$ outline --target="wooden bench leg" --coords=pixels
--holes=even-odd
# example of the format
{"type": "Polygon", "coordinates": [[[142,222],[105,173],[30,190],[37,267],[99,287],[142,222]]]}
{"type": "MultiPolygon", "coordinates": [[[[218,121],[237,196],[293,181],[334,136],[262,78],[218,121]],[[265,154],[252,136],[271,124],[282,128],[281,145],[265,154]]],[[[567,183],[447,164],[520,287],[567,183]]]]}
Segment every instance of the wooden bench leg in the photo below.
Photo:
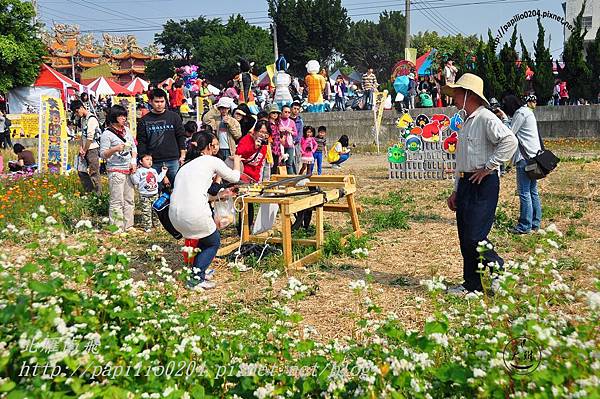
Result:
{"type": "Polygon", "coordinates": [[[283,255],[285,264],[287,269],[293,263],[292,250],[292,238],[291,217],[288,205],[282,205],[281,219],[283,240],[282,244],[283,248],[283,255]]]}
{"type": "Polygon", "coordinates": [[[316,227],[316,250],[322,247],[324,240],[324,210],[322,206],[315,207],[316,221],[315,220],[316,227]]]}
{"type": "Polygon", "coordinates": [[[358,216],[357,208],[356,203],[354,196],[354,194],[350,194],[346,196],[346,197],[349,209],[350,216],[353,227],[356,237],[360,237],[362,234],[362,232],[360,228],[360,224],[358,216]]]}

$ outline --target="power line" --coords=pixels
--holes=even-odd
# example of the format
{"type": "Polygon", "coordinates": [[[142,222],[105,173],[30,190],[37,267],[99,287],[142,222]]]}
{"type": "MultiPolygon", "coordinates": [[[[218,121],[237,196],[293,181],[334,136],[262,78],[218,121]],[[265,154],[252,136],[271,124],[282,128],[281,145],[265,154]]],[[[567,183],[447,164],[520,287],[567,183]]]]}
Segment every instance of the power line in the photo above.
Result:
{"type": "Polygon", "coordinates": [[[430,2],[426,1],[423,3],[427,5],[425,6],[428,7],[432,13],[432,14],[436,15],[439,19],[443,21],[452,29],[456,32],[468,36],[468,35],[455,25],[450,19],[446,19],[442,16],[440,12],[432,8],[431,7],[430,2]]]}

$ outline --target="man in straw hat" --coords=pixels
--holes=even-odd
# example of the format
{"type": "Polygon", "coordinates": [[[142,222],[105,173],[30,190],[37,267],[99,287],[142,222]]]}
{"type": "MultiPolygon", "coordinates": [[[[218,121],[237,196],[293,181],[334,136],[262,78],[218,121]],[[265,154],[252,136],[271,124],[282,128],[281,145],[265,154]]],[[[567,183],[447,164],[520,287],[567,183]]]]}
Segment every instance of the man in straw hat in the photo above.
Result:
{"type": "Polygon", "coordinates": [[[450,83],[443,87],[443,93],[453,98],[456,105],[466,115],[460,132],[456,153],[456,175],[454,191],[447,200],[448,207],[456,213],[458,233],[463,261],[464,284],[449,288],[449,293],[464,293],[470,291],[483,291],[481,279],[478,266],[480,262],[479,257],[483,257],[482,263],[487,266],[492,264],[502,268],[504,261],[496,252],[487,237],[493,223],[499,194],[499,179],[498,170],[501,164],[511,159],[517,148],[517,140],[513,133],[486,107],[489,103],[483,93],[483,80],[474,74],[466,73],[455,83],[450,83]],[[478,252],[479,243],[486,241],[485,252],[478,252]]]}

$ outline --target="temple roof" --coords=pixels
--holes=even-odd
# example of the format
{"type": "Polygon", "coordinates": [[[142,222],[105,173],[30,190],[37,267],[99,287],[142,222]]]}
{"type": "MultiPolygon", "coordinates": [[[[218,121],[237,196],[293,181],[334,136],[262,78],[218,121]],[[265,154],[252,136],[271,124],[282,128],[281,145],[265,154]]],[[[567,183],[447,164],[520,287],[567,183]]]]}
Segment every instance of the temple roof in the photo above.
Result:
{"type": "Polygon", "coordinates": [[[96,63],[83,61],[81,61],[77,63],[78,66],[84,68],[90,68],[98,66],[100,64],[96,63]]]}
{"type": "Polygon", "coordinates": [[[92,59],[96,58],[100,58],[102,56],[99,54],[97,54],[84,49],[78,52],[79,55],[84,58],[92,58],[92,59]]]}
{"type": "Polygon", "coordinates": [[[122,52],[124,53],[117,54],[112,56],[113,59],[122,60],[129,59],[134,58],[132,59],[137,59],[148,60],[152,58],[151,56],[148,56],[144,54],[136,52],[133,53],[129,52],[122,52]]]}
{"type": "Polygon", "coordinates": [[[125,69],[113,70],[112,73],[116,75],[135,74],[145,74],[145,68],[135,67],[129,69],[125,69]]]}

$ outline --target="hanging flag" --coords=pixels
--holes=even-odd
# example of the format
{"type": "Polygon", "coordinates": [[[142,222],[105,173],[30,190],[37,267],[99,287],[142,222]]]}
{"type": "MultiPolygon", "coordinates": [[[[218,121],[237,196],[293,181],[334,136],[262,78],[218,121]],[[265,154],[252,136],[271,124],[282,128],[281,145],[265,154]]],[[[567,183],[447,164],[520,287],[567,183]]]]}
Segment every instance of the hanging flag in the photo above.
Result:
{"type": "Polygon", "coordinates": [[[404,59],[413,63],[414,64],[416,63],[417,55],[417,49],[415,48],[405,48],[405,57],[404,59]]]}
{"type": "Polygon", "coordinates": [[[66,116],[62,101],[60,97],[41,95],[39,122],[38,161],[38,170],[41,172],[66,173],[68,163],[68,141],[66,116]]]}

